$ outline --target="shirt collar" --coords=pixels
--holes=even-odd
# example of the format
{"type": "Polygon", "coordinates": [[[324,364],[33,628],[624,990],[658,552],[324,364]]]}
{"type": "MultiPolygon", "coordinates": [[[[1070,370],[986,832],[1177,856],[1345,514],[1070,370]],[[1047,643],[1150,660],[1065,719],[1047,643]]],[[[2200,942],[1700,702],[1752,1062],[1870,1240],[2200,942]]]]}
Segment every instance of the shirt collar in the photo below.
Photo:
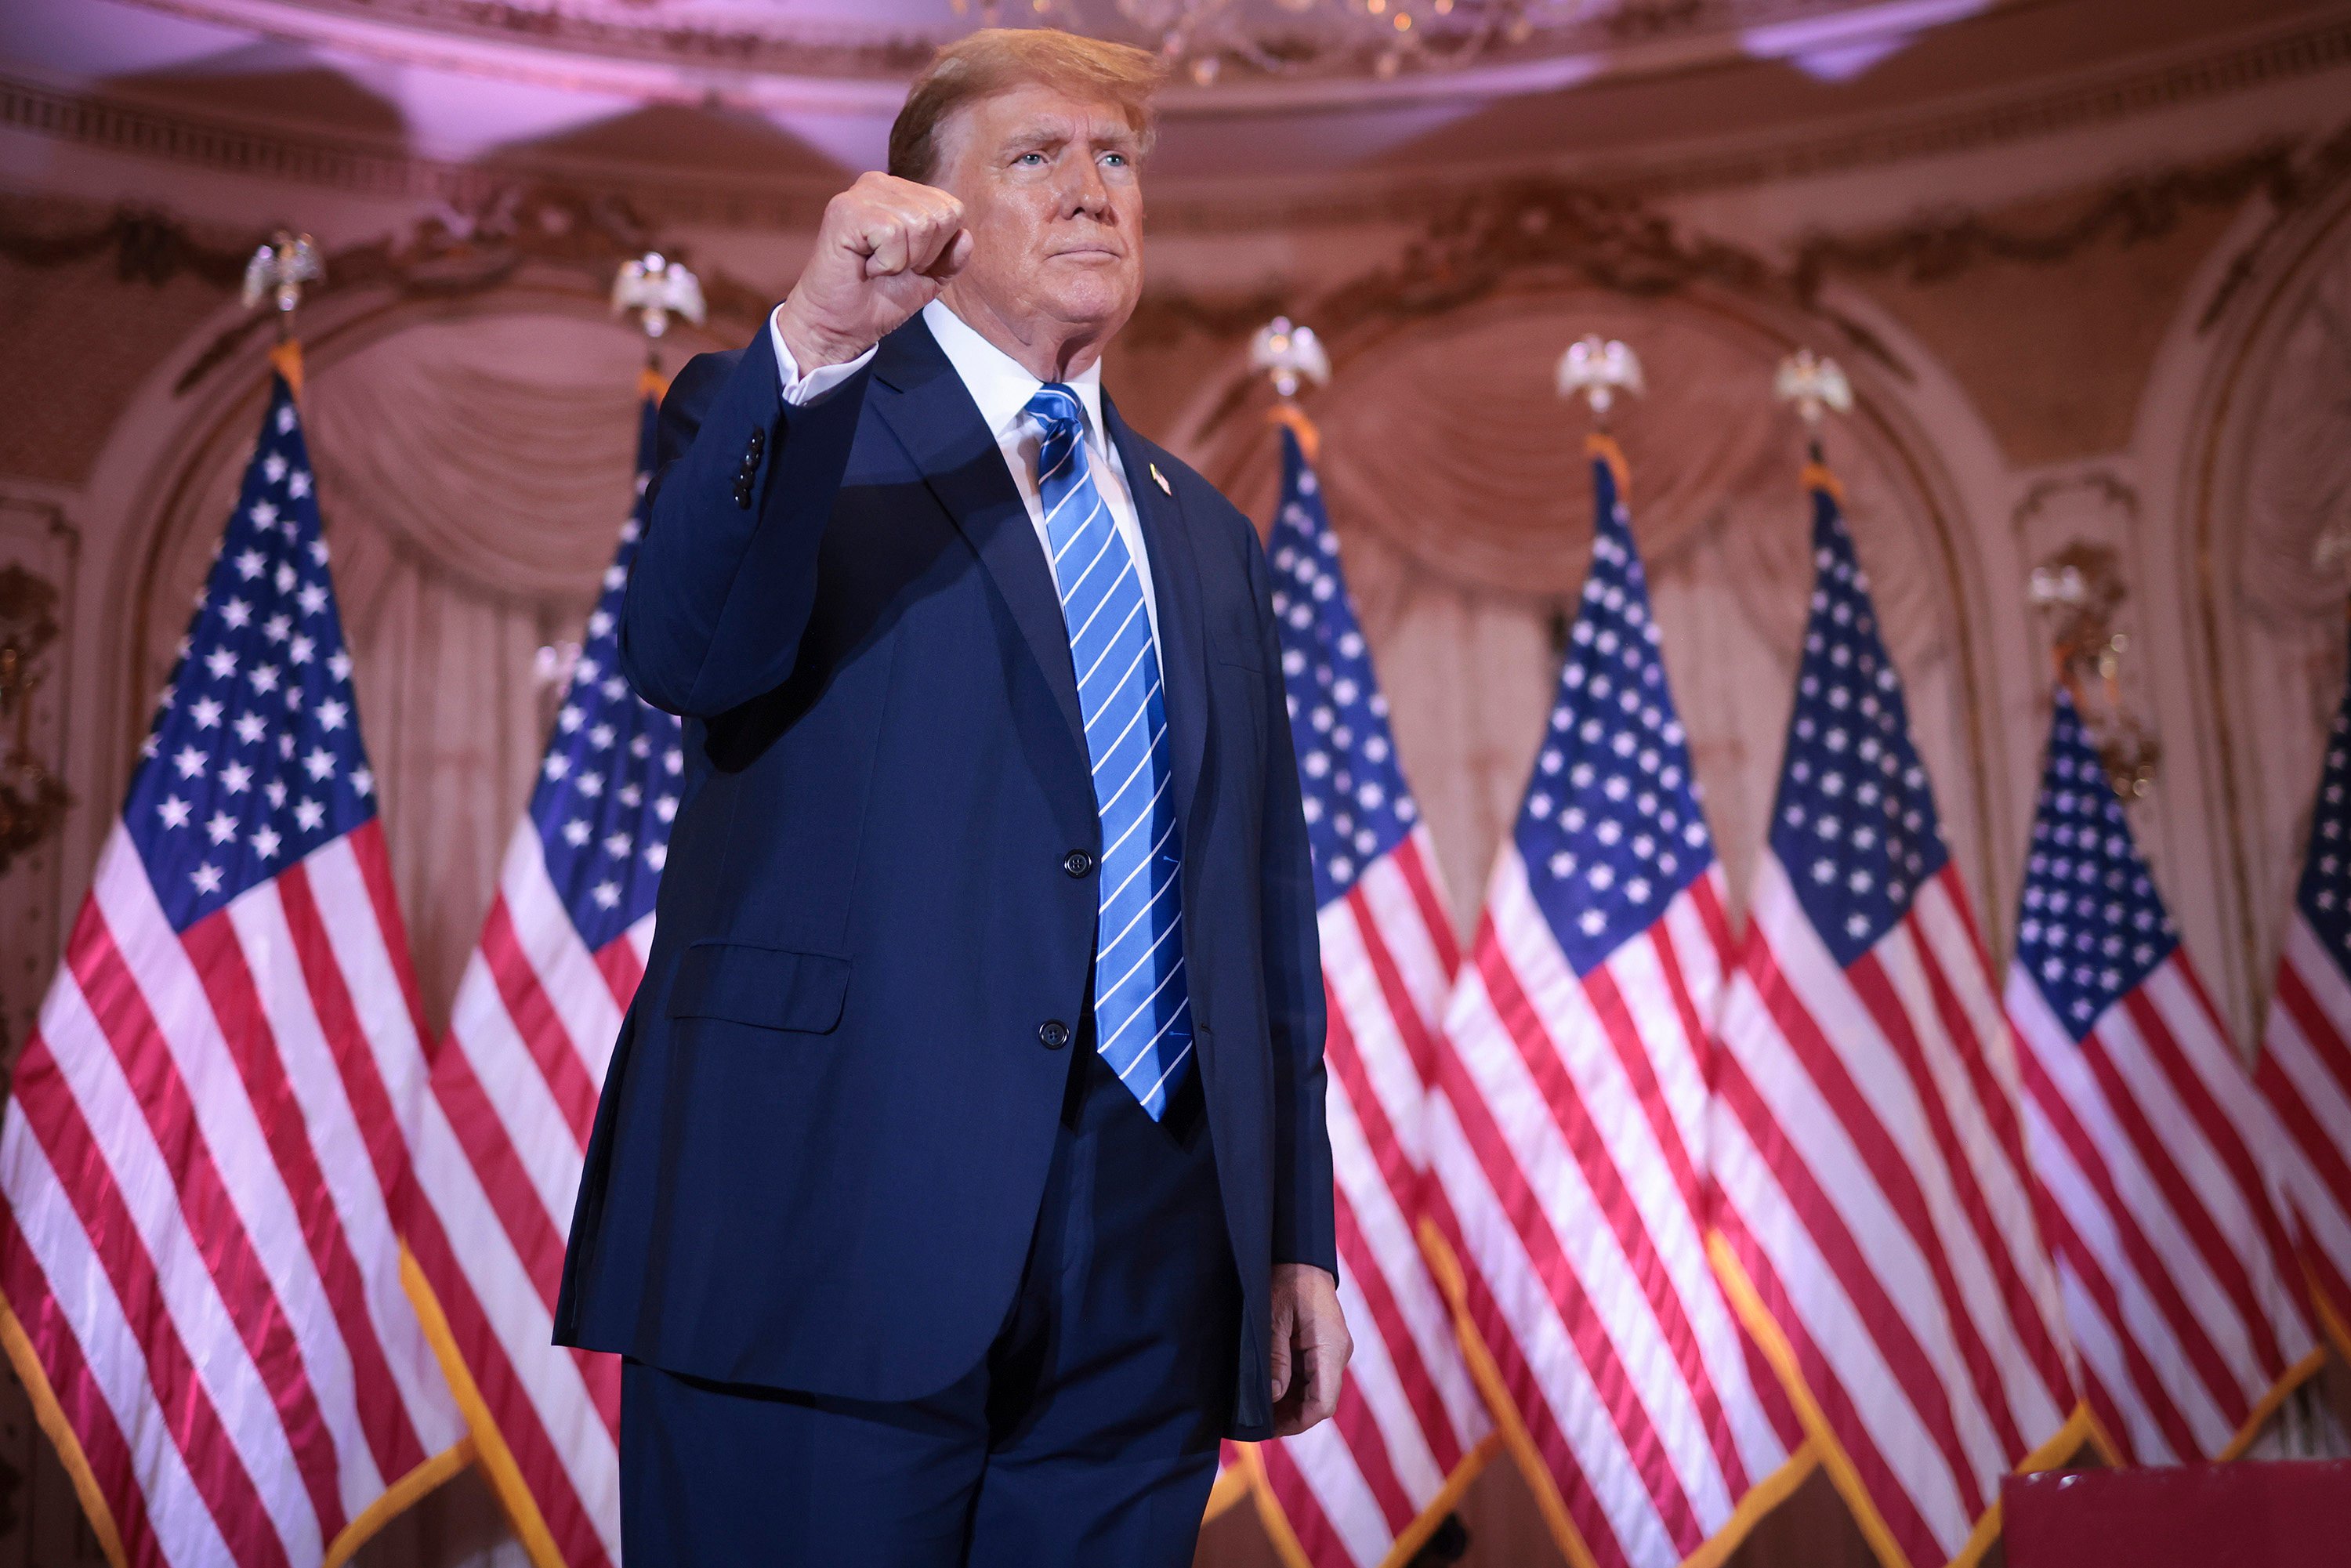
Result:
{"type": "MultiPolygon", "coordinates": [[[[935,298],[923,308],[923,319],[973,398],[987,426],[999,440],[1016,428],[1030,401],[1044,382],[959,318],[943,300],[935,298]]],[[[1098,446],[1102,445],[1100,359],[1065,383],[1075,392],[1088,417],[1088,438],[1098,446]]]]}

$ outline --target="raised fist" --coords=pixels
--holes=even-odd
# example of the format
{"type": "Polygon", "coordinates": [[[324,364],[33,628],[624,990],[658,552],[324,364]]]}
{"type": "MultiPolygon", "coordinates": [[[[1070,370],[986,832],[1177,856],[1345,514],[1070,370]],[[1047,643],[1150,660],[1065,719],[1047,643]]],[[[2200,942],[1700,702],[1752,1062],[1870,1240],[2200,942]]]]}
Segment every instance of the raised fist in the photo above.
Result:
{"type": "Polygon", "coordinates": [[[943,190],[879,172],[867,172],[827,204],[813,253],[781,309],[779,329],[801,372],[853,359],[928,304],[968,260],[974,241],[963,226],[962,202],[943,190]]]}

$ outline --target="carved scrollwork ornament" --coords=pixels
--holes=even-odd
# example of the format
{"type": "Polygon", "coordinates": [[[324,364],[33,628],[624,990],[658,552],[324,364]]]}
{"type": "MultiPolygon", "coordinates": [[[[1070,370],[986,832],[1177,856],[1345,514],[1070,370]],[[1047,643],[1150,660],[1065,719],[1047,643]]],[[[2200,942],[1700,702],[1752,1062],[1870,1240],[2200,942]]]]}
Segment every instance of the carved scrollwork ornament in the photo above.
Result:
{"type": "Polygon", "coordinates": [[[57,831],[70,801],[70,793],[33,751],[30,737],[32,705],[48,674],[46,654],[60,632],[56,614],[58,593],[54,585],[13,563],[0,569],[0,732],[7,736],[5,754],[0,756],[0,873],[57,831]]]}
{"type": "Polygon", "coordinates": [[[2105,546],[2074,542],[2055,553],[2032,570],[2027,594],[2049,626],[2057,676],[2072,696],[2116,792],[2127,802],[2150,794],[2162,758],[2161,741],[2124,695],[2121,663],[2129,647],[2128,635],[2116,625],[2119,610],[2128,596],[2116,550],[2105,546]]]}

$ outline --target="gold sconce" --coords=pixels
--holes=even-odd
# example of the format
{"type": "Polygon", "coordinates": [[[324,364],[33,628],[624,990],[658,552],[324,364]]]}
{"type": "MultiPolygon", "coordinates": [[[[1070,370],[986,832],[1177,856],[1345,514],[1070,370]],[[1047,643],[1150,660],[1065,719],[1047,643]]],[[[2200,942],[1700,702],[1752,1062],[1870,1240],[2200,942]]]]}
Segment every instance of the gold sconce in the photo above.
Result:
{"type": "Polygon", "coordinates": [[[57,830],[71,798],[63,784],[34,754],[29,739],[32,704],[48,673],[44,655],[59,633],[56,614],[57,592],[53,585],[14,564],[0,569],[0,732],[7,736],[5,755],[0,757],[0,873],[57,830]]]}
{"type": "Polygon", "coordinates": [[[2149,794],[2162,757],[2161,741],[2125,701],[2120,675],[2122,659],[2128,648],[2128,636],[2114,623],[2127,593],[2116,550],[2105,546],[2077,542],[2065,547],[2033,570],[2029,583],[2029,600],[2048,618],[2058,677],[2067,687],[2116,793],[2128,801],[2149,794]]]}

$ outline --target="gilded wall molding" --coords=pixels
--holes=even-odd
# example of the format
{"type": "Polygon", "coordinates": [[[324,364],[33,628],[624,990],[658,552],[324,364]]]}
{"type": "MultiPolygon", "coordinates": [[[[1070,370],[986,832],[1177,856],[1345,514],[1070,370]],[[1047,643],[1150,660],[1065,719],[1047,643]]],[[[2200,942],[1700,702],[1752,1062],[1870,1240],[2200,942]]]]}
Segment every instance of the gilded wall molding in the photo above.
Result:
{"type": "Polygon", "coordinates": [[[206,242],[174,216],[150,209],[125,205],[96,223],[63,231],[24,224],[11,212],[0,209],[0,257],[37,270],[67,267],[100,256],[111,256],[120,280],[161,286],[187,272],[222,290],[238,286],[254,246],[223,246],[206,242]]]}
{"type": "Polygon", "coordinates": [[[2282,209],[2295,204],[2304,186],[2303,160],[2292,143],[2275,141],[2212,162],[2131,174],[2105,184],[2047,220],[2016,222],[1970,210],[1860,235],[1812,235],[1800,244],[1792,270],[1794,286],[1806,299],[1815,298],[1831,275],[1892,277],[1913,285],[1936,283],[1994,261],[2036,266],[2054,266],[2094,246],[2109,243],[2128,246],[2166,236],[2194,210],[2234,208],[2258,193],[2282,209]]]}
{"type": "MultiPolygon", "coordinates": [[[[326,256],[326,278],[308,290],[312,307],[367,290],[384,290],[399,300],[456,300],[506,287],[527,268],[573,280],[583,294],[602,300],[619,263],[657,248],[685,258],[686,249],[669,246],[644,217],[624,202],[544,185],[496,189],[476,208],[429,214],[405,235],[343,247],[326,256]]],[[[63,267],[110,255],[124,282],[161,285],[186,272],[227,294],[241,283],[248,258],[269,233],[259,228],[242,242],[222,244],[201,236],[177,217],[146,208],[124,207],[80,227],[61,229],[28,223],[9,204],[0,203],[0,256],[33,267],[63,267]]],[[[710,316],[750,329],[773,304],[768,292],[714,267],[700,274],[704,298],[710,316]]],[[[207,343],[176,381],[172,391],[183,396],[265,326],[266,312],[246,314],[207,343]]]]}

